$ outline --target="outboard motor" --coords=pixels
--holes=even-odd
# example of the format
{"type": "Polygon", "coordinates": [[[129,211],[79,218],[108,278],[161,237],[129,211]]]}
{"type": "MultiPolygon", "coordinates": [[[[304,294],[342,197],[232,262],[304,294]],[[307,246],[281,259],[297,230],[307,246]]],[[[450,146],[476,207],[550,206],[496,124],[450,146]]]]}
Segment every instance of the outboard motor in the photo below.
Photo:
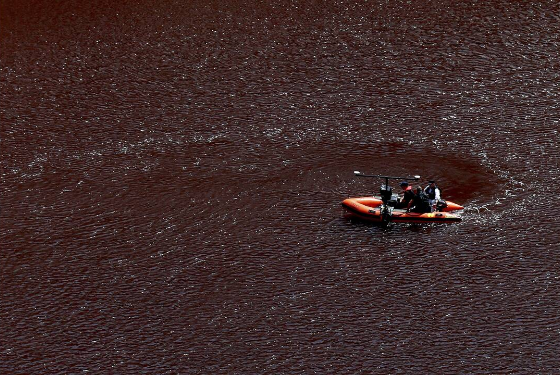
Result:
{"type": "Polygon", "coordinates": [[[381,186],[380,193],[383,204],[381,207],[382,222],[384,226],[387,226],[391,220],[392,212],[393,208],[388,204],[392,197],[392,187],[389,186],[387,181],[386,184],[381,186]]]}
{"type": "Polygon", "coordinates": [[[392,187],[391,187],[387,185],[382,185],[380,189],[380,194],[382,201],[386,206],[391,199],[392,197],[392,187]]]}

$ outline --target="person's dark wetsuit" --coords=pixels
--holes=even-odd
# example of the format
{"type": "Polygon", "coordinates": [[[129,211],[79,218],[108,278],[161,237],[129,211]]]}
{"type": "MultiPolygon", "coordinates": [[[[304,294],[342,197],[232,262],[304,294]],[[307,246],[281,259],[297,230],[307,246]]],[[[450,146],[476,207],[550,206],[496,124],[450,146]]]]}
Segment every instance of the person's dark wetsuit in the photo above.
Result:
{"type": "Polygon", "coordinates": [[[431,212],[431,207],[429,202],[429,198],[421,188],[419,188],[414,196],[412,200],[412,205],[409,210],[410,212],[421,213],[427,213],[431,212]]]}

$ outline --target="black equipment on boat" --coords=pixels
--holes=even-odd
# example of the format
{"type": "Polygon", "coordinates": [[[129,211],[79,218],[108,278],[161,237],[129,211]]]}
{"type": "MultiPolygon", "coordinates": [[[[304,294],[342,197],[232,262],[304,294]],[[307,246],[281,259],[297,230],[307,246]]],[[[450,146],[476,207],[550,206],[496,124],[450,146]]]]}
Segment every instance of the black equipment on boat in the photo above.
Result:
{"type": "Polygon", "coordinates": [[[391,219],[393,207],[396,205],[396,200],[393,200],[392,188],[389,184],[389,179],[403,180],[412,181],[410,180],[419,181],[421,176],[417,175],[411,178],[409,177],[400,177],[380,175],[374,175],[364,174],[358,171],[354,171],[355,175],[360,177],[379,178],[385,179],[385,184],[380,186],[380,195],[383,203],[380,210],[382,218],[382,223],[387,226],[391,219]]]}

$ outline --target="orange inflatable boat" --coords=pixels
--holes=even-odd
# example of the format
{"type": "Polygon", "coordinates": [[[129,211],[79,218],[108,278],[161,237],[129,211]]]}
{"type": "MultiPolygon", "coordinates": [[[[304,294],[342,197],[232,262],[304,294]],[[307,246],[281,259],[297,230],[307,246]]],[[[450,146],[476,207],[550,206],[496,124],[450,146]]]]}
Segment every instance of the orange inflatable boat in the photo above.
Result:
{"type": "MultiPolygon", "coordinates": [[[[462,210],[463,206],[447,201],[443,201],[438,204],[438,211],[429,213],[422,213],[408,212],[403,209],[394,209],[398,201],[398,195],[392,193],[392,189],[389,185],[389,180],[399,179],[418,181],[420,180],[420,176],[416,175],[413,177],[401,177],[378,175],[364,174],[358,171],[354,171],[355,175],[360,177],[375,178],[381,178],[385,180],[385,184],[380,187],[380,196],[372,196],[346,199],[341,204],[351,215],[364,220],[383,223],[385,226],[391,222],[418,223],[449,223],[462,221],[460,217],[450,213],[451,211],[462,210]]],[[[408,182],[405,181],[400,184],[408,187],[408,182]]]]}
{"type": "MultiPolygon", "coordinates": [[[[463,207],[455,203],[447,201],[447,207],[440,212],[422,213],[407,212],[403,209],[391,209],[391,222],[416,223],[449,223],[461,221],[461,218],[448,212],[463,209],[463,207]]],[[[348,198],[341,203],[344,208],[352,215],[363,220],[375,222],[382,222],[383,218],[381,212],[381,206],[382,202],[381,198],[375,197],[362,197],[358,198],[348,198]]]]}
{"type": "MultiPolygon", "coordinates": [[[[359,202],[359,203],[373,208],[381,206],[383,202],[380,196],[371,196],[367,197],[351,198],[346,200],[354,200],[359,202]]],[[[464,207],[458,204],[454,203],[450,201],[444,201],[448,205],[442,209],[442,212],[448,212],[460,210],[464,210],[464,207]]]]}

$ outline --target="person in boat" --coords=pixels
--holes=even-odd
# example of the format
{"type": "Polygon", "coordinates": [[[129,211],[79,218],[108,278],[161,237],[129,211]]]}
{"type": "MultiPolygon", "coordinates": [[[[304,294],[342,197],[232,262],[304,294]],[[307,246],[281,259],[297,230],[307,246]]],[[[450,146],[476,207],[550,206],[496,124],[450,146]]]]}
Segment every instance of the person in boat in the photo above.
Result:
{"type": "Polygon", "coordinates": [[[425,193],[428,197],[430,201],[430,206],[435,206],[441,199],[440,194],[440,190],[437,186],[435,181],[431,180],[430,179],[429,184],[429,185],[425,187],[424,191],[425,193]]]}
{"type": "Polygon", "coordinates": [[[438,212],[442,211],[443,209],[447,207],[447,203],[441,198],[441,191],[437,185],[435,181],[431,180],[424,190],[429,199],[430,204],[433,209],[438,212]]]}
{"type": "Polygon", "coordinates": [[[399,208],[401,209],[405,208],[409,208],[412,200],[415,196],[412,188],[406,181],[404,181],[400,183],[401,190],[402,189],[403,190],[401,194],[402,194],[402,197],[395,207],[395,208],[399,208]]]}
{"type": "Polygon", "coordinates": [[[416,192],[412,200],[410,208],[409,207],[408,212],[423,213],[428,213],[432,212],[432,207],[430,204],[429,197],[419,185],[416,189],[416,192]]]}

